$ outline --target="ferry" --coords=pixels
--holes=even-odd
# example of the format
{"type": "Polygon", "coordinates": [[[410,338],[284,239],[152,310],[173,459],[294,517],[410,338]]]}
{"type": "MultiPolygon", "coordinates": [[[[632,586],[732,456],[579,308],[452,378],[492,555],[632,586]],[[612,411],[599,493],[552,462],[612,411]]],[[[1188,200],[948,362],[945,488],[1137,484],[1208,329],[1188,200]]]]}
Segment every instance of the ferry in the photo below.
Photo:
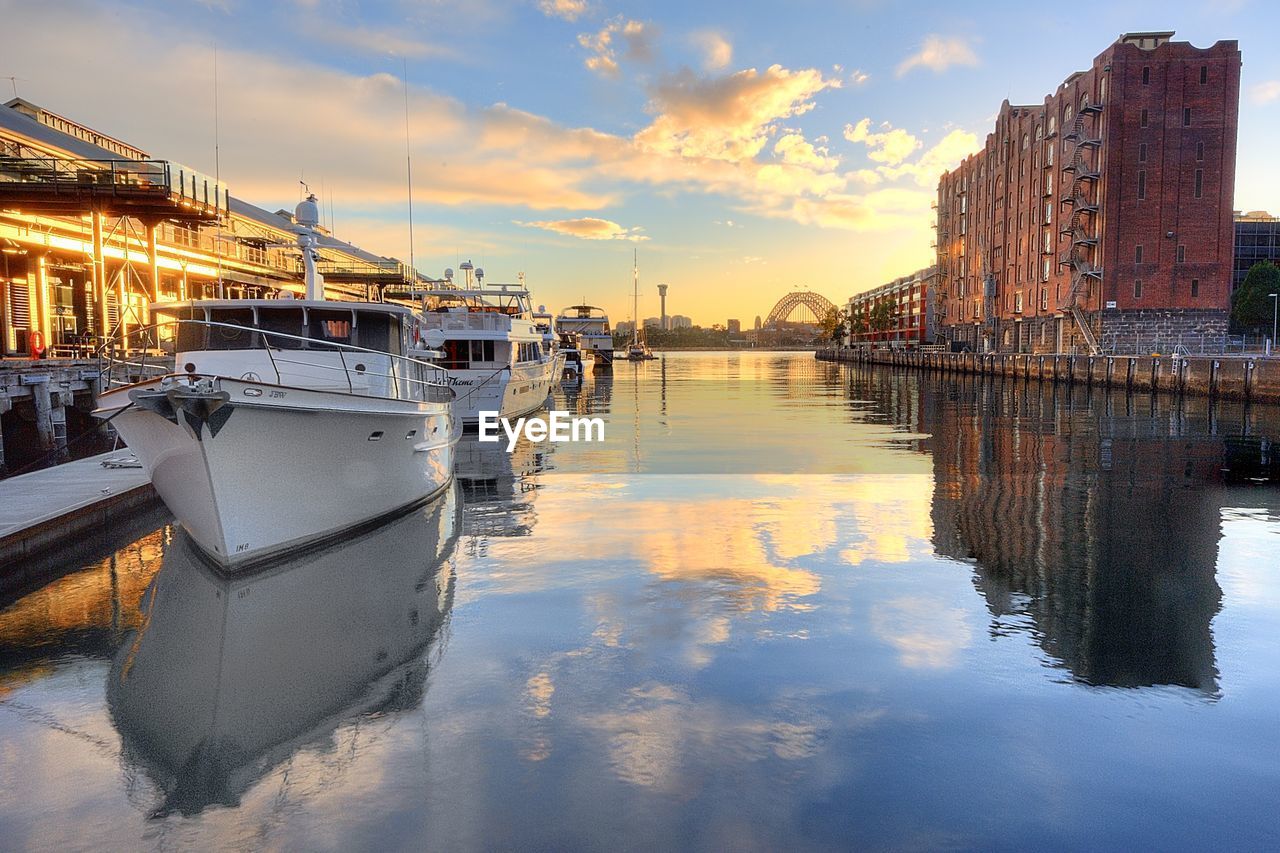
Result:
{"type": "Polygon", "coordinates": [[[576,335],[582,356],[591,355],[595,369],[606,369],[612,366],[614,355],[612,332],[607,314],[601,308],[585,304],[580,304],[564,308],[556,319],[556,327],[562,332],[576,335]]]}
{"type": "Polygon", "coordinates": [[[465,425],[478,425],[480,412],[496,412],[503,418],[519,418],[544,406],[562,363],[533,319],[528,290],[521,284],[484,284],[484,271],[465,261],[460,267],[466,278],[460,286],[453,283],[453,270],[446,270],[443,286],[413,293],[423,301],[417,319],[419,340],[443,354],[438,364],[448,371],[448,381],[455,392],[454,416],[465,425]]]}
{"type": "Polygon", "coordinates": [[[443,491],[452,480],[454,447],[458,438],[447,374],[423,351],[414,351],[414,313],[400,305],[325,300],[314,252],[318,207],[313,195],[296,206],[306,283],[306,299],[200,300],[160,304],[151,309],[163,320],[109,343],[104,350],[106,387],[93,414],[113,425],[149,473],[153,486],[198,546],[225,568],[240,569],[302,544],[329,537],[402,511],[443,491]],[[155,351],[175,353],[175,370],[156,367],[155,351]]]}

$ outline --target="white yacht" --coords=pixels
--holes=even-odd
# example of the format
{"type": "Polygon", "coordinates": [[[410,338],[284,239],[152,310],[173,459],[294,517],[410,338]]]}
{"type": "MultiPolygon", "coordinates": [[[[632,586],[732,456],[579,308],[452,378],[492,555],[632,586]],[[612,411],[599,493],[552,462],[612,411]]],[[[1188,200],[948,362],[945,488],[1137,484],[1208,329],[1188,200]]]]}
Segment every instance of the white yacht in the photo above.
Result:
{"type": "MultiPolygon", "coordinates": [[[[562,337],[556,330],[554,316],[548,311],[544,305],[539,305],[537,310],[530,315],[537,329],[542,333],[544,351],[552,354],[555,360],[552,372],[552,378],[562,377],[567,366],[567,358],[570,354],[564,349],[562,337]]],[[[579,367],[574,369],[580,371],[580,358],[579,367]]],[[[523,283],[523,272],[520,279],[523,283]]]]}
{"type": "Polygon", "coordinates": [[[94,414],[110,420],[150,474],[153,486],[197,544],[223,566],[240,568],[296,546],[389,516],[439,493],[451,482],[457,433],[446,372],[429,360],[434,354],[417,349],[412,311],[402,306],[325,300],[313,253],[317,207],[313,197],[299,204],[297,211],[308,299],[186,301],[152,306],[163,321],[114,342],[107,354],[107,387],[94,414]],[[175,353],[175,372],[161,372],[145,362],[155,347],[175,353]]]}
{"type": "Polygon", "coordinates": [[[563,333],[576,334],[580,351],[583,356],[590,355],[593,359],[595,369],[607,368],[612,366],[614,355],[612,332],[607,314],[601,308],[584,304],[564,308],[556,319],[556,327],[563,333]]]}
{"type": "Polygon", "coordinates": [[[460,267],[466,278],[461,285],[453,285],[453,270],[446,270],[444,286],[414,293],[423,300],[418,320],[420,339],[444,354],[439,364],[449,371],[449,382],[455,392],[454,415],[465,425],[477,425],[480,412],[496,412],[504,418],[517,418],[541,408],[546,402],[559,366],[557,356],[545,343],[544,334],[532,320],[528,293],[523,284],[485,284],[483,269],[477,269],[468,261],[460,267]]]}

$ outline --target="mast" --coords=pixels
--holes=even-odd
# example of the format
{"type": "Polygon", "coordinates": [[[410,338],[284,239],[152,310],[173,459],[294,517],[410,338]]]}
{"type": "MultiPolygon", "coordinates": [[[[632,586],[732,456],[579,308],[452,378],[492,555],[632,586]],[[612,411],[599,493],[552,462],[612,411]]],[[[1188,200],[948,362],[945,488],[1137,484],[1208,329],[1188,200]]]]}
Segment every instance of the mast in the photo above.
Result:
{"type": "Polygon", "coordinates": [[[633,247],[633,346],[638,348],[640,339],[640,325],[641,321],[638,312],[638,250],[633,247]]]}

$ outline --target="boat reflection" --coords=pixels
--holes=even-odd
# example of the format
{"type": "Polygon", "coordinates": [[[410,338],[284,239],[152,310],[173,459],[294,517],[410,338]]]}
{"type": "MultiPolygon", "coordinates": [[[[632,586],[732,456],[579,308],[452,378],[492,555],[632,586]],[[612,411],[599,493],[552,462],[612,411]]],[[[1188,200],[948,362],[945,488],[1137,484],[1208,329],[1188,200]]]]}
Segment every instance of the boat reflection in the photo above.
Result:
{"type": "Polygon", "coordinates": [[[119,648],[110,671],[106,693],[112,718],[121,735],[125,767],[142,769],[164,796],[154,814],[196,814],[213,804],[234,805],[261,777],[305,747],[331,744],[339,727],[355,718],[418,707],[426,686],[428,650],[442,635],[454,594],[454,572],[450,560],[459,531],[459,501],[456,486],[436,500],[378,528],[333,547],[296,556],[248,576],[228,577],[209,565],[183,533],[174,541],[142,602],[142,626],[119,648]]]}
{"type": "Polygon", "coordinates": [[[1211,625],[1223,597],[1216,577],[1221,509],[1229,498],[1222,488],[1223,439],[1186,425],[1197,418],[1192,401],[1111,399],[1108,395],[1043,385],[966,379],[945,384],[927,383],[921,390],[920,418],[934,459],[933,542],[937,553],[973,563],[975,586],[987,602],[992,636],[1027,631],[1054,662],[1084,684],[1121,687],[1177,685],[1216,695],[1218,678],[1211,625]]]}
{"type": "Polygon", "coordinates": [[[464,501],[464,523],[468,553],[483,551],[485,540],[490,537],[517,537],[530,535],[537,517],[533,504],[540,487],[538,474],[551,467],[551,459],[556,445],[550,442],[533,444],[522,438],[509,453],[505,436],[496,442],[480,442],[476,434],[463,434],[456,447],[456,477],[464,501]]]}

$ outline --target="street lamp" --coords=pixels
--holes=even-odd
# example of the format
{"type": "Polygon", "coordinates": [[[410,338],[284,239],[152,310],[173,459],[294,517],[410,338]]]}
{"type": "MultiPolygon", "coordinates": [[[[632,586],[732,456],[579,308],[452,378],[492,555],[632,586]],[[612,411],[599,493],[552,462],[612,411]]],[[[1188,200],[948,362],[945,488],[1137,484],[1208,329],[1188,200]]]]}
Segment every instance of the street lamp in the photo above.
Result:
{"type": "Polygon", "coordinates": [[[1272,293],[1268,295],[1273,301],[1273,325],[1272,346],[1273,351],[1275,350],[1277,341],[1277,320],[1280,319],[1280,293],[1272,293]]]}

